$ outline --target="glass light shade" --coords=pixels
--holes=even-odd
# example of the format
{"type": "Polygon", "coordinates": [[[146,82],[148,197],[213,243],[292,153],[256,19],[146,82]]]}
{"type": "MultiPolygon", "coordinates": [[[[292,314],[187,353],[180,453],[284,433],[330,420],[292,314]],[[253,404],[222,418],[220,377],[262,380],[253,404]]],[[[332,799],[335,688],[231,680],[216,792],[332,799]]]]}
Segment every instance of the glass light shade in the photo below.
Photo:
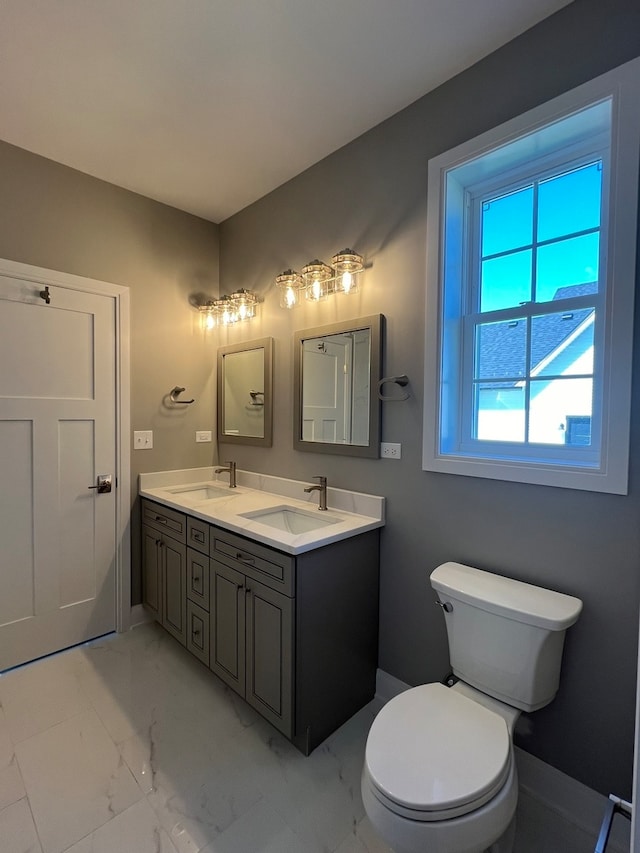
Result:
{"type": "Polygon", "coordinates": [[[290,269],[280,274],[276,279],[276,286],[278,287],[280,296],[280,307],[290,309],[299,304],[303,287],[302,277],[296,272],[290,269]]]}
{"type": "Polygon", "coordinates": [[[352,249],[346,248],[335,255],[332,259],[332,265],[335,271],[335,291],[347,294],[357,292],[358,288],[358,274],[364,270],[363,257],[353,251],[352,249]]]}
{"type": "Polygon", "coordinates": [[[320,301],[325,299],[330,291],[330,286],[333,279],[333,269],[321,261],[317,259],[304,266],[302,270],[302,277],[305,288],[305,296],[308,301],[320,301]]]}
{"type": "Polygon", "coordinates": [[[232,304],[232,308],[235,318],[235,322],[242,321],[253,318],[256,312],[257,298],[253,293],[245,289],[240,289],[232,294],[229,298],[232,304]]]}
{"type": "Polygon", "coordinates": [[[235,323],[238,319],[236,310],[232,300],[229,296],[224,296],[214,302],[214,310],[216,321],[216,325],[225,326],[235,323]]]}
{"type": "Polygon", "coordinates": [[[203,328],[210,330],[214,328],[216,324],[215,310],[213,301],[209,301],[204,305],[199,306],[199,310],[201,314],[201,320],[203,328]]]}

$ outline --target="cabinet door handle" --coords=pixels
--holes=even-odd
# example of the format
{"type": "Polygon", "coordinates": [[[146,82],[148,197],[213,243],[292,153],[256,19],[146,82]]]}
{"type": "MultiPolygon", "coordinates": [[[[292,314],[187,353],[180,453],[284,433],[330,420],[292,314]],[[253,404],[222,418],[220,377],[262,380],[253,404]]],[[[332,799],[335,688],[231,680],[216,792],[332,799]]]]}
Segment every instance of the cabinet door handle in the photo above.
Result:
{"type": "Polygon", "coordinates": [[[240,552],[236,552],[236,559],[245,564],[250,565],[255,565],[255,558],[246,556],[240,552]]]}
{"type": "Polygon", "coordinates": [[[198,637],[200,634],[200,629],[195,628],[192,633],[193,638],[194,637],[198,637]]]}

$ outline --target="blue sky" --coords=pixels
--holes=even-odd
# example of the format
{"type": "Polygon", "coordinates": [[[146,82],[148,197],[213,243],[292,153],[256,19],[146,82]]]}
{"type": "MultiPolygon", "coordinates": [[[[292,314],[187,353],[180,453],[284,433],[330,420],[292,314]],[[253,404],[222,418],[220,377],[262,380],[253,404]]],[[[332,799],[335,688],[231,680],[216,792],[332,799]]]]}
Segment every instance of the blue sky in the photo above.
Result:
{"type": "Polygon", "coordinates": [[[485,202],[482,207],[482,240],[481,281],[481,312],[514,306],[532,300],[532,280],[534,259],[537,270],[536,302],[550,301],[560,287],[597,280],[599,245],[599,232],[581,233],[600,226],[602,163],[596,162],[540,182],[537,189],[537,242],[543,244],[533,248],[535,191],[533,185],[485,202]]]}

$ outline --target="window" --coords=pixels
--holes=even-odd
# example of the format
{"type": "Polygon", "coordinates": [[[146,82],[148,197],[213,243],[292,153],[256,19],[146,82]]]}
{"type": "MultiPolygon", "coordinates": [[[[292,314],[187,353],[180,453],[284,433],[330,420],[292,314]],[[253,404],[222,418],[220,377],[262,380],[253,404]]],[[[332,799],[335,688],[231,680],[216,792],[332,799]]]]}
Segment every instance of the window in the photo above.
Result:
{"type": "Polygon", "coordinates": [[[618,493],[627,491],[635,250],[640,124],[632,103],[639,96],[640,62],[635,61],[429,162],[427,322],[423,469],[618,493]]]}

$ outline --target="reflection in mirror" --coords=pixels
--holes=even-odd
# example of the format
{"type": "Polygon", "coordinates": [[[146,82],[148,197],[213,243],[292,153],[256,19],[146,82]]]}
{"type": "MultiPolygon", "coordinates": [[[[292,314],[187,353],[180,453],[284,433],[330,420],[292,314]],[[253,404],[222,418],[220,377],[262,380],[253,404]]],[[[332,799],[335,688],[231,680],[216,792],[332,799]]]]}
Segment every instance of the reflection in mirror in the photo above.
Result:
{"type": "Polygon", "coordinates": [[[218,442],[272,446],[272,372],[273,338],[266,338],[218,348],[218,442]]]}
{"type": "Polygon", "coordinates": [[[381,333],[381,315],[354,320],[295,333],[294,447],[299,450],[361,456],[379,457],[379,404],[375,390],[380,373],[381,333]]]}

